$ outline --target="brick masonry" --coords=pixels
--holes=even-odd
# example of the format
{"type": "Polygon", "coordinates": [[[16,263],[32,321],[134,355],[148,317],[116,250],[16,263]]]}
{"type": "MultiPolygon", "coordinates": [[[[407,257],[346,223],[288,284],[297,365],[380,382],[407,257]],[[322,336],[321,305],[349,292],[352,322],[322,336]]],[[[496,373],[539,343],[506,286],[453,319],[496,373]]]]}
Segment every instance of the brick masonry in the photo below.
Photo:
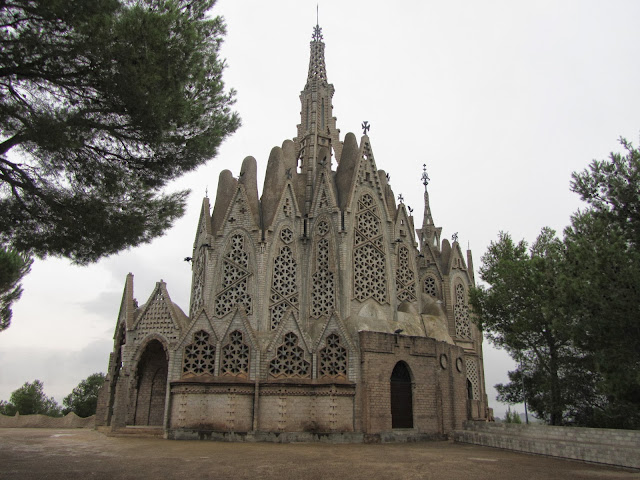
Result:
{"type": "Polygon", "coordinates": [[[640,431],[570,427],[561,427],[542,425],[524,425],[500,423],[472,422],[464,422],[464,429],[453,432],[453,439],[457,442],[487,446],[535,454],[564,458],[631,468],[640,469],[640,431]]]}

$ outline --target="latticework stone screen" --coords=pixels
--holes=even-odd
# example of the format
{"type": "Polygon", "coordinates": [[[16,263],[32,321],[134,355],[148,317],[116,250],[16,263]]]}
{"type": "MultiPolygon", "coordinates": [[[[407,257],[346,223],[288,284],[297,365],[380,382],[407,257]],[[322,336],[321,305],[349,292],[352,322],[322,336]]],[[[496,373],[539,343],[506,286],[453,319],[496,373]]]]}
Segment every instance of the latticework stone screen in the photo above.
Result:
{"type": "Polygon", "coordinates": [[[454,309],[455,324],[456,330],[456,335],[461,338],[470,338],[471,334],[469,312],[464,286],[462,284],[458,283],[455,288],[455,296],[456,294],[454,309]]]}
{"type": "Polygon", "coordinates": [[[400,302],[405,301],[416,301],[415,279],[415,275],[410,263],[409,250],[404,246],[400,246],[398,250],[398,263],[396,275],[396,281],[397,297],[400,302]]]}
{"type": "Polygon", "coordinates": [[[304,350],[298,344],[298,338],[294,333],[290,332],[285,334],[283,343],[277,349],[275,358],[270,361],[269,368],[270,375],[274,377],[310,377],[310,363],[305,359],[304,350]]]}
{"type": "Polygon", "coordinates": [[[225,375],[247,377],[249,368],[249,355],[250,351],[248,345],[243,342],[243,335],[240,331],[236,330],[229,335],[229,342],[222,348],[221,369],[221,373],[225,375]]]}
{"type": "Polygon", "coordinates": [[[237,305],[242,305],[248,314],[252,312],[252,300],[248,290],[250,273],[249,268],[249,256],[245,249],[245,240],[243,234],[236,234],[231,238],[231,242],[223,259],[223,268],[222,291],[216,296],[215,303],[215,315],[221,317],[229,313],[237,305]]]}
{"type": "Polygon", "coordinates": [[[380,303],[387,303],[387,278],[383,231],[377,205],[373,198],[368,194],[364,194],[357,203],[356,225],[354,236],[354,296],[358,301],[363,301],[372,297],[380,303]]]}
{"type": "Polygon", "coordinates": [[[185,346],[183,360],[183,374],[189,374],[200,375],[205,374],[214,375],[215,371],[215,346],[209,343],[209,334],[204,331],[197,331],[193,337],[193,343],[185,346]]]}

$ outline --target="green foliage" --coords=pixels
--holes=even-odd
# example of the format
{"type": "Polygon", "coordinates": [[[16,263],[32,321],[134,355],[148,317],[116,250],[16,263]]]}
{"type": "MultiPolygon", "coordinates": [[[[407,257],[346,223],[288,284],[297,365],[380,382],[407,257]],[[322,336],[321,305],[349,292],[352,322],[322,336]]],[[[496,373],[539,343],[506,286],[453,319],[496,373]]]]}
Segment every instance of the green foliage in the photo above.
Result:
{"type": "Polygon", "coordinates": [[[34,380],[33,383],[26,382],[23,386],[12,392],[9,402],[0,402],[0,413],[7,415],[14,415],[18,413],[22,415],[40,414],[57,417],[62,415],[61,408],[53,398],[45,395],[43,389],[43,383],[39,380],[34,380]]]}
{"type": "Polygon", "coordinates": [[[98,394],[99,390],[105,382],[105,376],[103,373],[95,373],[80,382],[73,390],[70,394],[63,399],[64,413],[73,412],[80,417],[88,417],[96,413],[98,394]]]}
{"type": "Polygon", "coordinates": [[[519,364],[518,370],[509,373],[511,384],[496,386],[501,400],[516,403],[523,402],[522,383],[524,379],[528,402],[532,410],[541,418],[548,418],[551,424],[559,425],[571,407],[572,388],[583,375],[575,360],[576,352],[571,340],[570,332],[565,328],[568,316],[561,285],[564,250],[562,243],[551,229],[545,228],[529,250],[525,241],[515,244],[508,234],[500,233],[498,241],[491,243],[487,252],[483,257],[479,276],[492,287],[471,289],[470,300],[476,314],[476,320],[488,339],[497,346],[505,349],[519,364]]]}
{"type": "Polygon", "coordinates": [[[19,299],[22,293],[22,286],[20,282],[25,275],[31,270],[32,259],[13,250],[4,248],[0,245],[0,331],[9,327],[12,316],[11,306],[13,302],[19,299]]]}
{"type": "Polygon", "coordinates": [[[617,428],[640,428],[640,313],[640,152],[622,138],[626,155],[612,153],[608,161],[594,161],[587,170],[573,175],[572,189],[588,202],[590,208],[573,216],[571,226],[565,230],[565,242],[567,250],[567,289],[570,300],[574,306],[572,332],[578,346],[592,362],[601,402],[585,414],[590,425],[617,428]]]}
{"type": "Polygon", "coordinates": [[[594,161],[587,170],[573,174],[572,190],[588,203],[589,208],[574,214],[561,242],[549,229],[544,229],[528,253],[525,241],[515,244],[508,234],[501,233],[497,242],[491,244],[480,269],[481,277],[490,287],[473,289],[470,296],[479,325],[493,344],[505,348],[520,366],[509,374],[510,383],[496,385],[500,400],[516,404],[523,400],[523,384],[530,409],[553,424],[570,423],[593,427],[640,428],[640,268],[640,152],[622,138],[626,154],[612,153],[608,161],[594,161]]]}
{"type": "Polygon", "coordinates": [[[0,61],[0,242],[42,258],[50,255],[66,257],[81,265],[160,236],[183,212],[188,191],[161,193],[167,182],[198,167],[215,155],[221,142],[239,127],[239,117],[230,110],[235,92],[225,91],[222,76],[224,65],[218,54],[225,28],[222,18],[206,14],[216,0],[15,0],[1,3],[0,61]]]}
{"type": "Polygon", "coordinates": [[[505,418],[504,422],[507,423],[520,424],[523,422],[522,421],[519,414],[515,411],[516,410],[512,411],[511,410],[509,406],[508,409],[505,415],[505,418]]]}

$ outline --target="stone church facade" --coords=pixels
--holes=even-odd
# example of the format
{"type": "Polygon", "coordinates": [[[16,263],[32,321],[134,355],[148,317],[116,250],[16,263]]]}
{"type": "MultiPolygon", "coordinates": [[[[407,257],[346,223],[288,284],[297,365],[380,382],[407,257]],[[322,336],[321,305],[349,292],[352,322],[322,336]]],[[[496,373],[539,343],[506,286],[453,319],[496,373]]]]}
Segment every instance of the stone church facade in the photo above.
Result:
{"type": "Polygon", "coordinates": [[[368,130],[359,140],[351,132],[341,140],[332,111],[333,86],[327,80],[321,29],[317,25],[313,31],[308,77],[301,95],[301,121],[295,138],[273,148],[268,160],[262,196],[258,197],[256,159],[247,156],[236,179],[228,169],[221,173],[212,212],[209,199],[204,197],[191,260],[193,272],[189,316],[171,301],[165,282],[158,282],[148,301],[139,307],[133,295],[133,274],[127,276],[105,384],[100,393],[96,424],[114,430],[135,426],[161,427],[168,438],[247,438],[310,439],[322,435],[375,441],[401,435],[419,438],[440,438],[470,419],[487,419],[490,413],[485,392],[481,334],[470,319],[468,292],[474,281],[471,251],[463,253],[457,240],[441,239],[441,228],[434,226],[427,189],[428,176],[423,173],[425,207],[421,228],[415,230],[414,219],[401,200],[397,203],[385,172],[377,169],[368,130]]]}

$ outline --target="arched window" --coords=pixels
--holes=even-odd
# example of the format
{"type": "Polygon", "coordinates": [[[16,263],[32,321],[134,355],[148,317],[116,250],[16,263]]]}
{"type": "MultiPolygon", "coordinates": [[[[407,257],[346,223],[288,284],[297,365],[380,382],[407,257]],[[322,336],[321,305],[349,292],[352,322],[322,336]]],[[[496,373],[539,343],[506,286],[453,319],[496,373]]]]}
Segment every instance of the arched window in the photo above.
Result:
{"type": "Polygon", "coordinates": [[[399,302],[407,301],[411,302],[416,300],[415,275],[411,265],[410,257],[408,248],[402,244],[398,249],[398,264],[396,274],[396,285],[397,297],[399,302]]]}
{"type": "Polygon", "coordinates": [[[392,428],[413,428],[412,390],[411,376],[408,365],[404,362],[400,361],[395,366],[391,375],[390,382],[392,428]]]}
{"type": "Polygon", "coordinates": [[[269,366],[269,372],[272,377],[310,377],[310,362],[306,360],[304,350],[298,344],[298,338],[293,332],[289,332],[284,337],[283,343],[277,348],[276,357],[271,360],[269,366]]]}
{"type": "Polygon", "coordinates": [[[362,302],[369,298],[373,298],[382,304],[387,302],[387,277],[383,230],[377,205],[371,194],[363,194],[357,203],[356,222],[354,236],[354,297],[362,302]]]}
{"type": "Polygon", "coordinates": [[[423,292],[435,298],[438,298],[438,289],[436,280],[433,276],[429,275],[424,278],[423,285],[423,292]]]}
{"type": "Polygon", "coordinates": [[[243,342],[243,335],[240,331],[236,330],[229,335],[229,342],[222,348],[221,371],[222,375],[242,377],[247,378],[249,369],[249,346],[243,342]]]}
{"type": "Polygon", "coordinates": [[[243,234],[236,234],[231,237],[231,241],[223,258],[223,268],[221,285],[222,289],[215,299],[215,315],[221,317],[229,313],[237,305],[243,306],[248,315],[252,312],[252,301],[249,291],[249,278],[251,274],[249,270],[249,256],[245,247],[245,239],[243,234]]]}
{"type": "Polygon", "coordinates": [[[341,345],[340,338],[337,334],[332,334],[326,337],[326,346],[320,350],[320,358],[319,377],[328,377],[347,378],[347,350],[341,345]]]}
{"type": "Polygon", "coordinates": [[[195,333],[193,337],[193,343],[185,346],[183,360],[183,374],[187,374],[200,375],[205,374],[214,375],[215,353],[215,346],[209,342],[209,334],[202,330],[195,333]]]}
{"type": "Polygon", "coordinates": [[[455,320],[456,336],[462,338],[471,338],[471,330],[470,325],[469,310],[467,302],[465,288],[461,283],[457,283],[455,287],[455,293],[454,316],[455,320]]]}

